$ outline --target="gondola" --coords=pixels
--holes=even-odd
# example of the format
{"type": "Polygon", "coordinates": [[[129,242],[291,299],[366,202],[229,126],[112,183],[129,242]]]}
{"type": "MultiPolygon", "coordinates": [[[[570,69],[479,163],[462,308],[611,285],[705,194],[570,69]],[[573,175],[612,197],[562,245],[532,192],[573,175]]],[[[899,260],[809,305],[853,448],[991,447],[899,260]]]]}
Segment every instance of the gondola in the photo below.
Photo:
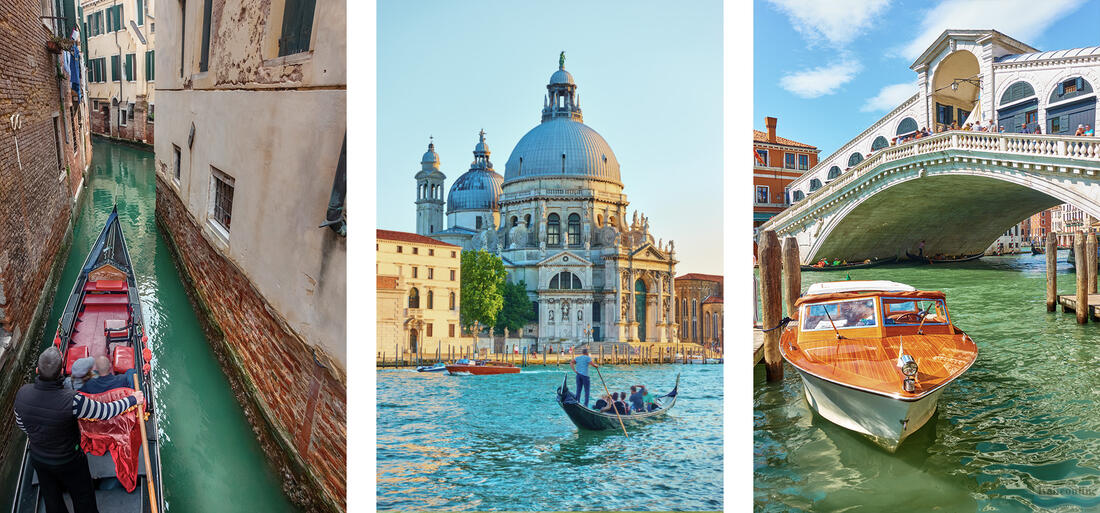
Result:
{"type": "Polygon", "coordinates": [[[1037,255],[1044,254],[1045,251],[1043,247],[1036,245],[1033,244],[1031,247],[1031,254],[1033,255],[1037,255]]]}
{"type": "MultiPolygon", "coordinates": [[[[573,423],[580,429],[596,431],[621,429],[618,416],[613,413],[604,413],[585,407],[578,402],[576,396],[568,390],[569,375],[567,373],[562,385],[557,391],[557,401],[573,423]]],[[[678,373],[673,390],[666,395],[656,398],[660,408],[651,412],[622,415],[621,420],[627,428],[660,419],[674,406],[676,401],[680,377],[678,373]]]]}
{"type": "Polygon", "coordinates": [[[966,262],[979,259],[984,256],[984,252],[971,255],[964,255],[958,258],[950,259],[936,259],[936,258],[914,255],[906,251],[906,255],[908,259],[921,263],[930,264],[944,264],[966,262]]]}
{"type": "MultiPolygon", "coordinates": [[[[115,372],[120,374],[129,369],[135,369],[140,388],[146,398],[144,432],[140,429],[137,409],[106,421],[80,421],[82,433],[81,446],[86,449],[99,511],[106,513],[140,513],[165,511],[158,440],[157,404],[154,389],[149,382],[151,353],[146,347],[147,337],[134,272],[115,207],[86,259],[63,311],[54,341],[65,357],[64,373],[68,375],[75,360],[87,356],[106,356],[112,360],[115,372]],[[121,449],[105,444],[125,439],[121,449]],[[112,456],[116,451],[122,465],[117,466],[112,456]],[[98,436],[120,437],[116,439],[94,438],[98,436]]],[[[38,513],[46,507],[39,491],[38,479],[30,460],[29,447],[25,446],[12,509],[12,513],[38,513]]],[[[106,394],[129,394],[129,389],[118,389],[91,396],[101,400],[112,400],[106,394]]]]}
{"type": "Polygon", "coordinates": [[[849,264],[835,265],[826,265],[821,267],[810,265],[801,265],[801,270],[809,272],[831,271],[869,268],[896,262],[897,256],[880,259],[874,259],[869,262],[861,262],[849,264]]]}

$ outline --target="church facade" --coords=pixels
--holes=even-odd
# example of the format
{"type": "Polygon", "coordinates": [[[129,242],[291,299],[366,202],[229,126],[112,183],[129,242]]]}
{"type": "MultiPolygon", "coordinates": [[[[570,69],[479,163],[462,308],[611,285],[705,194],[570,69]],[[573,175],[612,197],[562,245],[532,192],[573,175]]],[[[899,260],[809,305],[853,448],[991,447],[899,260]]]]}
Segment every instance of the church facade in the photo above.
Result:
{"type": "Polygon", "coordinates": [[[674,242],[657,239],[649,232],[649,219],[637,210],[630,214],[616,155],[602,136],[584,123],[575,81],[564,68],[564,54],[556,71],[550,76],[539,123],[518,141],[506,163],[503,177],[493,169],[483,129],[480,134],[470,169],[453,182],[444,202],[442,193],[446,177],[440,170],[440,160],[431,143],[415,178],[417,186],[417,233],[472,250],[484,249],[502,258],[511,282],[523,281],[538,312],[538,321],[525,329],[523,335],[541,344],[616,343],[665,343],[678,341],[674,282],[676,262],[674,242]]]}

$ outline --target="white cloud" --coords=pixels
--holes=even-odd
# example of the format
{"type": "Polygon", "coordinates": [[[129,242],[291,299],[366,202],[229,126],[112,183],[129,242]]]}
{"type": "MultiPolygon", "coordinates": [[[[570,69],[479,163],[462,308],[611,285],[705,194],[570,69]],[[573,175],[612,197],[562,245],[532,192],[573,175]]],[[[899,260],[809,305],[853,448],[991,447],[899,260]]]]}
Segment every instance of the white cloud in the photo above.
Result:
{"type": "Polygon", "coordinates": [[[877,95],[868,99],[860,109],[862,112],[889,111],[896,107],[916,93],[919,87],[916,82],[906,82],[908,83],[894,84],[883,87],[877,95]]]}
{"type": "Polygon", "coordinates": [[[780,87],[802,98],[815,98],[825,95],[834,93],[843,85],[853,79],[862,67],[857,61],[847,60],[835,64],[787,74],[780,79],[780,87]]]}
{"type": "Polygon", "coordinates": [[[793,27],[808,41],[814,43],[824,40],[836,47],[842,47],[859,37],[889,5],[889,0],[768,0],[777,8],[788,16],[793,27]]]}
{"type": "Polygon", "coordinates": [[[947,28],[991,28],[1027,44],[1033,44],[1032,40],[1038,37],[1055,22],[1084,4],[1085,0],[1046,0],[1040,3],[1033,0],[945,0],[926,12],[918,36],[910,43],[902,47],[901,55],[913,61],[947,28]]]}

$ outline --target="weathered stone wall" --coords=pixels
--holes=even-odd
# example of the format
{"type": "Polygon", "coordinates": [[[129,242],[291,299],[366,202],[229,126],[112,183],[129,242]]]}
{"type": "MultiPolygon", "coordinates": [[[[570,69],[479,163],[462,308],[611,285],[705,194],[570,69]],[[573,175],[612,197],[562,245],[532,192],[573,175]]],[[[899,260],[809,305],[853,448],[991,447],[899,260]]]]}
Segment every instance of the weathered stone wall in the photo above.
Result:
{"type": "Polygon", "coordinates": [[[242,271],[213,247],[177,196],[158,173],[156,212],[174,248],[178,263],[207,317],[222,333],[220,342],[230,355],[230,371],[242,382],[246,392],[259,410],[278,448],[267,451],[270,459],[285,456],[297,476],[319,492],[308,507],[314,510],[344,510],[346,502],[346,377],[339,368],[321,366],[316,362],[332,362],[324,354],[316,355],[313,347],[292,330],[253,286],[242,271]]]}

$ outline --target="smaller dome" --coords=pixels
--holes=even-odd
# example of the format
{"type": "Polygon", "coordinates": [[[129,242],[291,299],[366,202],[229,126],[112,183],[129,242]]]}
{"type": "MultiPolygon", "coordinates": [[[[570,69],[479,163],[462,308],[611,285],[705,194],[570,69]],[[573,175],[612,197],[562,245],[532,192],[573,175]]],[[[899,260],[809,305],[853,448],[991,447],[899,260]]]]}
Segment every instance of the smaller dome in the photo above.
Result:
{"type": "Polygon", "coordinates": [[[564,84],[575,85],[574,79],[571,74],[563,69],[559,69],[553,73],[550,79],[550,84],[564,84]]]}
{"type": "Polygon", "coordinates": [[[428,147],[428,151],[423,155],[421,164],[439,163],[439,158],[437,154],[434,149],[434,143],[430,143],[428,147]]]}
{"type": "Polygon", "coordinates": [[[447,197],[447,214],[468,210],[488,210],[495,211],[499,209],[498,199],[501,193],[502,176],[492,170],[472,169],[458,178],[451,187],[447,197]]]}

